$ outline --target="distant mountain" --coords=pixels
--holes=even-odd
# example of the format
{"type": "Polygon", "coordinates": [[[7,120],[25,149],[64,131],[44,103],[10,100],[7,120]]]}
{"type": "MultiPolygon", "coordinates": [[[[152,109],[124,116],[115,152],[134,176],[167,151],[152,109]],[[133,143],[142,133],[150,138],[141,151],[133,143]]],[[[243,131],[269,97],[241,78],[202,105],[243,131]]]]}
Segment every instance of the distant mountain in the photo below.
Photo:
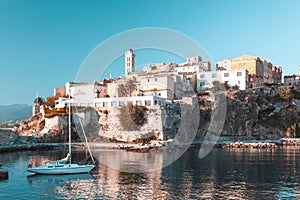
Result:
{"type": "Polygon", "coordinates": [[[32,113],[32,106],[31,106],[24,104],[15,104],[11,105],[0,105],[0,123],[7,122],[14,122],[22,120],[25,120],[31,117],[32,113]]]}

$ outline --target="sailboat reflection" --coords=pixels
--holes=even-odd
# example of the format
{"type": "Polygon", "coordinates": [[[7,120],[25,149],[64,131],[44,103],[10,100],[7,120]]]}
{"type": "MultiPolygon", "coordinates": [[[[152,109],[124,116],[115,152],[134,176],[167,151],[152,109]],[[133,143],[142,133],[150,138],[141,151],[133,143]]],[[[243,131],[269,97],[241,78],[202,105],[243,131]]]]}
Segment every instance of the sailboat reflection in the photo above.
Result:
{"type": "Polygon", "coordinates": [[[61,176],[53,175],[33,175],[27,176],[27,180],[30,185],[38,187],[40,186],[45,188],[50,188],[60,186],[67,184],[71,182],[86,182],[93,181],[95,178],[90,174],[71,174],[69,175],[59,175],[61,176]]]}

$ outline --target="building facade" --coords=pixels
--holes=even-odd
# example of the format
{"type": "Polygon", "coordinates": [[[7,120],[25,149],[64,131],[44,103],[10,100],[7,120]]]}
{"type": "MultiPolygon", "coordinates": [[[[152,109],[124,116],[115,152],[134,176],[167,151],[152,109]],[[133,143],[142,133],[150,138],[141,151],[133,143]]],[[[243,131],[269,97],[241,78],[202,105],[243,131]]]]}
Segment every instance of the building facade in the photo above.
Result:
{"type": "Polygon", "coordinates": [[[157,74],[158,75],[145,76],[140,79],[140,89],[139,87],[140,92],[140,96],[154,96],[164,98],[169,100],[173,100],[174,98],[175,92],[174,83],[174,79],[171,75],[157,74]]]}
{"type": "Polygon", "coordinates": [[[300,86],[299,84],[300,76],[298,75],[286,75],[288,76],[284,76],[284,85],[286,86],[293,87],[293,88],[298,90],[300,86]]]}
{"type": "Polygon", "coordinates": [[[62,97],[66,95],[66,89],[64,85],[63,87],[55,88],[54,89],[54,96],[57,97],[62,97]]]}
{"type": "Polygon", "coordinates": [[[255,56],[245,55],[243,55],[238,57],[231,60],[231,69],[246,69],[249,73],[249,87],[258,87],[264,85],[265,83],[272,84],[280,84],[282,81],[282,67],[275,65],[268,61],[259,57],[255,56]]]}
{"type": "Polygon", "coordinates": [[[85,82],[81,83],[71,82],[67,82],[65,87],[66,89],[66,94],[71,96],[72,97],[72,101],[75,105],[80,106],[92,106],[93,104],[94,98],[96,98],[105,97],[107,93],[106,85],[102,85],[96,82],[85,82]]]}
{"type": "Polygon", "coordinates": [[[216,63],[216,70],[231,70],[231,60],[227,59],[224,59],[216,63]]]}
{"type": "Polygon", "coordinates": [[[249,75],[249,87],[258,87],[263,85],[264,83],[264,63],[262,59],[256,56],[245,55],[241,55],[243,56],[240,56],[231,60],[231,69],[234,70],[241,70],[245,69],[248,71],[249,75]]]}
{"type": "Polygon", "coordinates": [[[280,66],[274,65],[272,67],[272,83],[279,84],[279,86],[282,82],[282,68],[280,66]]]}
{"type": "Polygon", "coordinates": [[[248,71],[244,69],[245,70],[226,70],[210,71],[199,73],[197,78],[198,80],[197,91],[199,92],[211,90],[214,81],[220,81],[218,82],[223,83],[227,82],[229,86],[234,87],[232,86],[237,86],[239,89],[244,90],[248,88],[248,71]]]}

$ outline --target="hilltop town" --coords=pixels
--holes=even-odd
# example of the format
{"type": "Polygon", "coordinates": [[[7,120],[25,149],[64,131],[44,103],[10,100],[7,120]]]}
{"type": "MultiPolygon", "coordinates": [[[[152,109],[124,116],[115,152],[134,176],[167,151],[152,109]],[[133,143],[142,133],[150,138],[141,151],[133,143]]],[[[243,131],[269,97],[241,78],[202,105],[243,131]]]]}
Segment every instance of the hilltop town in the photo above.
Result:
{"type": "Polygon", "coordinates": [[[188,131],[195,132],[191,137],[201,140],[207,134],[213,111],[220,107],[221,101],[226,103],[225,112],[221,137],[229,138],[276,139],[283,137],[296,137],[299,120],[299,111],[300,105],[298,100],[299,80],[299,75],[285,76],[282,84],[282,67],[275,65],[261,57],[244,55],[231,59],[227,59],[217,62],[215,70],[213,70],[210,62],[202,60],[201,56],[188,57],[185,63],[162,63],[144,66],[142,70],[135,70],[135,54],[132,48],[125,52],[124,61],[124,67],[125,75],[118,78],[112,78],[91,82],[67,82],[64,87],[55,88],[53,96],[47,97],[45,101],[40,97],[36,99],[33,108],[33,121],[23,123],[14,129],[21,134],[38,136],[50,133],[59,134],[67,122],[66,115],[69,103],[73,107],[79,108],[79,114],[85,128],[91,133],[95,142],[104,138],[113,141],[132,142],[144,139],[166,140],[173,139],[178,131],[182,131],[182,126],[187,126],[188,131]],[[190,116],[196,110],[194,120],[198,122],[192,125],[182,119],[186,116],[190,116]],[[223,101],[217,96],[223,95],[223,101]]]}
{"type": "MultiPolygon", "coordinates": [[[[112,78],[91,82],[78,83],[76,82],[67,82],[65,86],[54,89],[54,96],[49,98],[50,102],[49,106],[55,106],[55,108],[64,108],[68,100],[68,95],[73,96],[72,105],[82,106],[103,107],[112,107],[121,106],[131,102],[138,105],[151,106],[158,104],[166,104],[174,102],[180,102],[186,97],[192,97],[198,94],[211,93],[216,84],[225,84],[229,89],[242,90],[246,90],[250,88],[256,88],[268,85],[288,86],[294,89],[299,89],[299,75],[284,76],[284,83],[282,83],[282,67],[275,65],[268,61],[260,57],[247,55],[240,56],[231,60],[227,59],[217,62],[215,70],[213,70],[210,62],[202,60],[201,56],[188,57],[186,62],[178,64],[174,63],[160,63],[146,66],[140,71],[135,71],[135,54],[131,48],[125,54],[125,75],[119,78],[112,78]],[[54,103],[55,100],[55,105],[50,105],[54,103]]],[[[39,101],[34,108],[33,115],[39,113],[39,101]]]]}

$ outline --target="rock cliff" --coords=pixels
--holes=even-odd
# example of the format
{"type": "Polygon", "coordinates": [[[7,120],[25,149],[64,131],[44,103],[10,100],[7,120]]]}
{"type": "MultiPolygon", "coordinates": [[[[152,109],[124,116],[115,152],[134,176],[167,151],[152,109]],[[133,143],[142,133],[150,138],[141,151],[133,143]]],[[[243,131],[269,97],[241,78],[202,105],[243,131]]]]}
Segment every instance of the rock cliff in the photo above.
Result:
{"type": "MultiPolygon", "coordinates": [[[[298,92],[290,90],[290,88],[273,86],[269,87],[265,87],[243,91],[236,91],[226,92],[226,117],[223,129],[220,135],[231,138],[265,139],[278,139],[284,137],[295,137],[297,132],[296,130],[300,121],[299,105],[300,105],[298,92]]],[[[201,124],[198,131],[198,135],[199,139],[206,131],[206,127],[208,127],[210,113],[213,108],[218,102],[201,101],[200,106],[201,124]]]]}
{"type": "MultiPolygon", "coordinates": [[[[77,115],[73,115],[73,126],[74,138],[83,140],[81,125],[90,139],[95,142],[104,140],[130,142],[135,141],[139,142],[148,138],[165,140],[176,137],[180,131],[181,138],[185,137],[184,134],[189,134],[199,140],[203,139],[208,132],[212,124],[211,118],[213,112],[217,109],[224,109],[224,125],[221,132],[222,138],[235,139],[278,139],[284,137],[300,137],[298,133],[300,120],[300,109],[299,92],[293,91],[288,88],[273,86],[268,86],[260,88],[243,91],[228,91],[218,94],[225,97],[220,101],[218,97],[214,101],[210,101],[204,98],[198,98],[198,102],[197,106],[191,109],[187,109],[182,105],[176,105],[164,107],[157,106],[145,108],[132,108],[128,111],[117,108],[80,108],[77,115]],[[199,126],[195,130],[188,128],[194,126],[199,126]],[[196,114],[200,117],[191,117],[196,114]],[[128,130],[126,123],[131,127],[128,130]],[[143,119],[135,119],[142,116],[143,119]],[[188,127],[185,130],[181,127],[188,127]],[[136,123],[135,127],[131,124],[136,123]],[[133,111],[136,113],[129,113],[133,111]]],[[[37,136],[46,140],[63,141],[66,137],[68,123],[67,116],[56,116],[49,118],[43,118],[40,116],[35,116],[29,120],[21,123],[15,130],[19,135],[30,135],[37,136]]],[[[213,120],[221,120],[222,116],[216,115],[213,120]]]]}

